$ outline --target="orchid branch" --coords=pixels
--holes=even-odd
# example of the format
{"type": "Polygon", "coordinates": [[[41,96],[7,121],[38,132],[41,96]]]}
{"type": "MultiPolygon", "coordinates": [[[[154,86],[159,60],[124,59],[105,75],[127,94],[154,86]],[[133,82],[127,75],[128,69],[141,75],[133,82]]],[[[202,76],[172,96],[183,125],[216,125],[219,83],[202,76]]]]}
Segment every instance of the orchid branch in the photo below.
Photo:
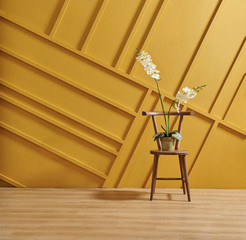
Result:
{"type": "Polygon", "coordinates": [[[168,136],[169,134],[169,129],[167,123],[165,112],[164,106],[161,93],[159,87],[158,81],[155,79],[155,80],[157,87],[159,95],[159,96],[161,103],[163,114],[166,128],[166,132],[168,136]]]}
{"type": "Polygon", "coordinates": [[[179,92],[176,94],[176,98],[172,102],[169,108],[167,118],[165,111],[162,97],[159,86],[158,81],[162,80],[161,79],[159,75],[159,71],[156,69],[156,65],[153,64],[152,61],[151,57],[147,52],[136,49],[138,53],[138,57],[135,58],[144,66],[144,69],[148,75],[152,77],[155,81],[157,86],[157,88],[159,95],[160,100],[164,118],[166,129],[162,126],[164,133],[158,133],[154,135],[154,139],[156,140],[162,137],[169,137],[169,135],[179,140],[181,140],[182,139],[180,135],[177,131],[170,131],[170,125],[169,127],[170,119],[170,112],[173,105],[176,109],[178,113],[180,109],[180,104],[185,103],[190,99],[194,98],[200,90],[204,90],[202,89],[207,86],[206,85],[196,86],[191,89],[187,87],[183,88],[184,93],[179,92]],[[177,104],[174,103],[177,101],[177,104]]]}

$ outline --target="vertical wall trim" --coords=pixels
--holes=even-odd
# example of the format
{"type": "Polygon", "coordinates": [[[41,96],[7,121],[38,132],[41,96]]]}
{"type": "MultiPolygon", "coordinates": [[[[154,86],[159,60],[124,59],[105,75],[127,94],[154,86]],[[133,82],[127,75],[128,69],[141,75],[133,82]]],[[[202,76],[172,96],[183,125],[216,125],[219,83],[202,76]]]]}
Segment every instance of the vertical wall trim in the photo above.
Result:
{"type": "MultiPolygon", "coordinates": [[[[161,0],[163,1],[157,14],[154,21],[153,22],[147,37],[144,42],[142,47],[141,48],[146,50],[154,34],[156,29],[158,26],[159,22],[165,11],[167,7],[169,0],[161,0]]],[[[132,67],[129,71],[129,75],[132,76],[133,76],[136,69],[137,64],[135,62],[132,67]]]]}
{"type": "Polygon", "coordinates": [[[94,21],[91,28],[83,45],[80,52],[85,53],[87,48],[89,45],[90,41],[92,38],[96,30],[96,27],[97,29],[99,22],[100,24],[100,19],[101,19],[104,13],[109,2],[109,0],[104,0],[98,13],[97,16],[94,21]]]}
{"type": "Polygon", "coordinates": [[[117,59],[115,59],[113,66],[114,67],[117,69],[118,69],[124,59],[125,56],[128,50],[129,45],[130,45],[134,38],[134,35],[135,37],[137,31],[140,26],[141,22],[147,11],[149,7],[150,3],[151,0],[145,0],[145,2],[143,6],[135,24],[125,44],[123,49],[122,49],[121,53],[117,59]]]}
{"type": "Polygon", "coordinates": [[[71,0],[64,0],[63,5],[60,12],[59,13],[59,14],[52,28],[51,29],[49,34],[47,34],[51,36],[49,37],[54,37],[56,33],[63,18],[69,5],[70,1],[71,0]]]}

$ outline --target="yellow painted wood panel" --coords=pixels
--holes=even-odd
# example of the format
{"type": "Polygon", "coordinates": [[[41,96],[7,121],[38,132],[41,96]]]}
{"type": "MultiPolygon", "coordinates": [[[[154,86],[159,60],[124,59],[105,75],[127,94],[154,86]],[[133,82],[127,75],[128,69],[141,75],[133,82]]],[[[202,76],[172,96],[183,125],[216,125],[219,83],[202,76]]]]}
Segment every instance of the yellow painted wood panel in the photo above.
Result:
{"type": "Polygon", "coordinates": [[[45,70],[59,78],[78,87],[82,86],[91,91],[102,95],[109,99],[118,103],[133,111],[137,110],[144,93],[144,88],[138,85],[128,82],[126,78],[114,74],[104,68],[101,68],[95,64],[92,63],[67,51],[63,48],[37,37],[28,31],[24,31],[19,27],[7,21],[1,22],[0,30],[3,35],[0,41],[3,46],[22,57],[22,53],[23,49],[26,49],[24,58],[30,60],[32,64],[38,64],[39,68],[45,70]],[[125,89],[129,94],[127,95],[119,89],[125,89]],[[17,42],[13,37],[18,38],[17,42]],[[96,67],[97,71],[94,71],[96,67]]]}
{"type": "Polygon", "coordinates": [[[142,16],[140,15],[138,19],[139,23],[137,22],[134,27],[136,31],[132,33],[127,42],[121,55],[121,57],[117,62],[117,66],[122,72],[131,73],[131,70],[135,62],[136,52],[136,48],[141,48],[152,27],[153,24],[161,8],[164,4],[165,3],[161,0],[149,0],[144,2],[146,3],[145,4],[141,10],[142,16]],[[140,27],[143,26],[145,27],[140,27]]]}
{"type": "MultiPolygon", "coordinates": [[[[158,69],[161,73],[162,82],[160,82],[160,86],[167,91],[174,95],[177,91],[180,83],[184,76],[186,69],[189,65],[203,35],[216,8],[218,1],[212,0],[201,1],[191,0],[186,1],[172,0],[167,2],[160,19],[158,25],[157,25],[152,37],[146,44],[145,48],[150,49],[153,61],[158,67],[158,69]]],[[[150,80],[147,76],[145,72],[142,71],[142,66],[138,65],[133,75],[150,83],[150,80]]],[[[195,82],[198,85],[204,82],[198,77],[195,82]]],[[[151,81],[151,85],[155,85],[154,81],[151,81]]],[[[207,79],[203,81],[207,81],[207,79]]]]}
{"type": "Polygon", "coordinates": [[[0,75],[2,79],[19,88],[24,90],[40,99],[44,99],[48,102],[60,109],[69,113],[70,114],[83,119],[87,122],[93,122],[99,128],[106,130],[120,139],[124,137],[131,121],[131,116],[107,104],[104,104],[100,101],[84,92],[70,86],[57,79],[15,59],[7,57],[2,59],[2,65],[4,68],[0,75]],[[112,121],[116,121],[116,125],[111,125],[112,121]],[[8,69],[12,69],[11,74],[8,74],[8,69]],[[98,111],[95,111],[96,107],[98,111]],[[77,104],[82,103],[84,104],[77,104]]]}
{"type": "Polygon", "coordinates": [[[8,159],[8,161],[1,161],[1,173],[16,181],[21,182],[24,186],[33,187],[99,187],[102,185],[103,179],[95,175],[90,173],[58,156],[51,153],[20,137],[5,130],[1,130],[1,147],[6,150],[1,152],[1,159],[8,159]]]}
{"type": "MultiPolygon", "coordinates": [[[[230,105],[235,94],[236,94],[237,90],[241,83],[245,75],[246,51],[246,36],[241,47],[238,52],[238,56],[235,61],[229,73],[225,83],[219,95],[217,100],[214,105],[211,111],[211,113],[212,113],[221,118],[225,118],[226,115],[230,107],[230,105]]],[[[245,102],[243,101],[239,104],[244,104],[245,102]]],[[[236,117],[240,117],[237,114],[236,117]]]]}
{"type": "Polygon", "coordinates": [[[108,64],[113,65],[116,63],[117,59],[134,24],[142,7],[145,0],[117,0],[119,1],[106,0],[107,4],[105,9],[103,9],[102,15],[93,32],[88,45],[85,51],[90,55],[91,55],[108,64]]]}
{"type": "Polygon", "coordinates": [[[1,112],[3,116],[2,121],[9,126],[15,129],[20,129],[25,134],[47,145],[52,149],[55,149],[60,152],[80,162],[80,161],[106,174],[107,174],[112,164],[115,157],[114,155],[103,150],[59,128],[52,125],[46,121],[42,120],[35,116],[22,110],[19,108],[5,101],[3,101],[0,107],[1,112]]]}
{"type": "Polygon", "coordinates": [[[33,27],[43,32],[48,33],[49,33],[52,24],[54,20],[57,16],[60,10],[64,0],[40,0],[36,1],[30,0],[1,0],[0,3],[0,9],[9,15],[12,16],[20,21],[25,23],[32,27],[33,27]]]}
{"type": "Polygon", "coordinates": [[[0,180],[0,187],[9,187],[7,188],[12,187],[14,187],[12,185],[2,180],[0,180]]]}
{"type": "Polygon", "coordinates": [[[1,89],[1,97],[5,100],[23,109],[28,112],[33,114],[55,125],[60,127],[65,130],[102,148],[116,155],[121,146],[121,144],[104,135],[73,120],[43,105],[39,102],[35,101],[37,99],[31,99],[29,95],[26,94],[25,96],[15,91],[9,88],[2,86],[1,89]]]}
{"type": "Polygon", "coordinates": [[[245,8],[246,10],[246,2],[242,0],[230,1],[232,0],[225,0],[222,4],[213,22],[196,58],[187,77],[187,81],[192,87],[199,78],[199,82],[209,82],[205,94],[198,98],[195,105],[207,111],[210,111],[213,103],[225,79],[227,73],[231,66],[244,39],[246,34],[245,27],[242,23],[246,21],[245,8]]]}
{"type": "Polygon", "coordinates": [[[222,126],[218,126],[214,131],[210,139],[210,140],[202,150],[199,160],[196,164],[190,176],[191,183],[191,187],[198,188],[245,188],[246,181],[245,174],[246,163],[245,160],[246,150],[244,137],[240,134],[236,133],[229,129],[222,126]]]}
{"type": "Polygon", "coordinates": [[[100,9],[102,2],[101,0],[71,0],[73,1],[68,1],[68,5],[66,10],[55,32],[53,37],[65,43],[74,48],[81,49],[82,45],[85,41],[91,27],[91,25],[97,14],[100,9]]]}
{"type": "MultiPolygon", "coordinates": [[[[0,0],[1,17],[0,26],[0,50],[1,114],[1,125],[0,186],[6,186],[5,182],[16,187],[150,187],[152,160],[149,150],[156,147],[152,138],[153,132],[150,119],[141,115],[142,111],[161,110],[155,83],[135,60],[136,55],[135,48],[140,48],[149,52],[161,75],[160,84],[166,110],[179,89],[185,86],[190,87],[203,84],[208,86],[194,99],[181,107],[185,110],[194,111],[196,116],[184,118],[181,147],[188,150],[190,154],[187,158],[191,186],[197,188],[246,188],[244,175],[246,142],[245,89],[246,60],[245,56],[246,23],[245,19],[246,5],[245,0],[109,0],[34,0],[0,0]]],[[[163,176],[179,175],[178,159],[164,157],[160,162],[158,175],[163,176]]],[[[159,182],[157,187],[179,187],[181,183],[173,182],[159,182]]],[[[177,128],[176,117],[171,122],[172,128],[177,128]]],[[[163,123],[160,117],[159,127],[163,123]]]]}
{"type": "Polygon", "coordinates": [[[246,102],[246,75],[245,75],[240,85],[240,87],[236,93],[236,95],[229,110],[229,111],[226,116],[226,120],[234,125],[241,127],[242,129],[246,129],[246,112],[244,111],[242,111],[245,107],[244,103],[246,102]]]}

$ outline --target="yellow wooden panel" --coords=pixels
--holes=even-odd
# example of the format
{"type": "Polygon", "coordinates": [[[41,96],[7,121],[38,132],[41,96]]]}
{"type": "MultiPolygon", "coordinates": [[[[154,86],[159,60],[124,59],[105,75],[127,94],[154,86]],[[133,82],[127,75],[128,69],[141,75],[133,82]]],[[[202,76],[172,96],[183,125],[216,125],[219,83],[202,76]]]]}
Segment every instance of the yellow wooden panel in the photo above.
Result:
{"type": "Polygon", "coordinates": [[[243,136],[231,130],[221,126],[219,126],[213,133],[209,141],[203,149],[201,155],[192,172],[190,176],[191,187],[198,188],[246,188],[246,183],[245,172],[246,164],[245,160],[246,150],[246,143],[243,136]]]}
{"type": "MultiPolygon", "coordinates": [[[[194,53],[204,32],[216,6],[219,1],[211,0],[202,1],[192,0],[181,1],[177,0],[172,0],[167,3],[162,16],[153,36],[149,44],[146,46],[153,59],[153,62],[157,65],[161,75],[162,80],[159,85],[168,92],[173,95],[177,93],[177,88],[179,84],[194,53]]],[[[146,77],[146,73],[143,71],[142,66],[138,65],[134,74],[137,78],[145,80],[154,86],[154,82],[151,79],[146,77]]],[[[196,84],[201,84],[200,78],[196,78],[196,84]]],[[[207,78],[204,82],[208,82],[207,78]]]]}
{"type": "Polygon", "coordinates": [[[135,62],[136,52],[136,48],[140,48],[143,44],[143,43],[151,28],[152,24],[154,24],[154,20],[159,11],[161,6],[163,2],[162,0],[159,1],[157,0],[154,1],[152,0],[144,2],[147,6],[146,12],[145,10],[144,15],[140,20],[140,26],[145,26],[143,27],[137,27],[136,32],[131,40],[130,39],[129,45],[125,45],[124,47],[128,49],[127,50],[122,57],[121,61],[119,63],[119,70],[124,71],[122,72],[130,73],[131,70],[135,62]]]}
{"type": "Polygon", "coordinates": [[[126,78],[117,75],[100,67],[99,66],[73,54],[56,45],[37,37],[29,32],[22,29],[6,21],[2,21],[0,26],[0,30],[3,35],[0,40],[0,43],[7,48],[22,56],[23,49],[25,49],[25,53],[24,57],[30,60],[34,63],[38,63],[41,67],[45,67],[45,69],[52,70],[54,74],[57,74],[63,78],[79,86],[84,86],[92,90],[93,92],[101,94],[105,96],[113,101],[117,102],[131,110],[136,111],[146,89],[138,85],[130,82],[126,78]],[[125,92],[129,93],[126,96],[125,92]],[[18,41],[14,40],[18,38],[18,41]],[[123,89],[125,91],[119,91],[123,89]]]}
{"type": "Polygon", "coordinates": [[[187,80],[191,86],[196,85],[199,78],[199,83],[207,82],[207,88],[203,95],[197,99],[195,105],[207,111],[209,111],[217,94],[218,94],[227,73],[230,68],[233,61],[236,56],[237,52],[245,37],[245,26],[241,23],[246,21],[246,17],[245,13],[246,5],[246,1],[242,0],[231,1],[233,0],[228,0],[223,2],[206,37],[194,62],[191,70],[187,76],[187,80]]]}
{"type": "Polygon", "coordinates": [[[1,151],[0,174],[3,174],[23,184],[28,187],[99,187],[103,184],[103,179],[82,169],[75,165],[70,163],[62,158],[55,155],[5,130],[1,130],[1,147],[6,151],[1,151]]]}
{"type": "Polygon", "coordinates": [[[57,127],[53,126],[47,122],[38,118],[33,115],[10,104],[3,100],[0,107],[0,110],[3,116],[2,118],[2,122],[15,129],[19,130],[29,136],[47,145],[51,148],[63,153],[68,156],[84,163],[106,174],[107,174],[112,164],[115,157],[111,154],[71,134],[57,127]]]}
{"type": "Polygon", "coordinates": [[[116,59],[122,49],[126,39],[134,23],[143,4],[144,0],[119,0],[115,1],[108,1],[107,7],[104,11],[102,16],[91,38],[88,46],[85,52],[95,57],[106,63],[111,65],[115,64],[116,59]]]}
{"type": "Polygon", "coordinates": [[[246,111],[244,111],[246,102],[246,76],[245,76],[238,91],[226,117],[226,120],[234,125],[235,125],[245,130],[246,130],[246,111]]]}
{"type": "MultiPolygon", "coordinates": [[[[153,161],[152,155],[149,154],[150,149],[157,149],[156,144],[153,140],[152,135],[153,137],[153,130],[152,121],[148,121],[148,125],[145,128],[144,134],[142,134],[142,137],[138,139],[137,146],[134,150],[135,150],[133,154],[131,156],[130,162],[132,162],[130,166],[130,168],[126,174],[123,178],[120,187],[144,187],[147,180],[148,180],[149,172],[152,167],[153,161]]],[[[147,121],[147,119],[144,120],[147,121]]]]}
{"type": "Polygon", "coordinates": [[[60,9],[63,2],[63,0],[34,0],[36,1],[30,0],[1,0],[0,3],[0,9],[7,14],[14,17],[20,21],[25,23],[32,27],[33,27],[43,32],[49,32],[53,21],[60,9]]]}
{"type": "MultiPolygon", "coordinates": [[[[150,133],[150,128],[149,119],[140,115],[137,126],[135,129],[134,134],[131,138],[131,143],[129,143],[127,151],[124,154],[120,155],[120,159],[126,163],[125,168],[122,172],[122,177],[119,183],[119,187],[131,187],[135,186],[140,187],[144,187],[144,183],[148,172],[152,162],[149,152],[150,148],[156,147],[156,144],[154,143],[152,138],[153,134],[153,128],[150,133]]],[[[151,93],[142,109],[145,112],[147,108],[150,111],[154,111],[158,100],[158,95],[154,93],[151,93]]]]}
{"type": "Polygon", "coordinates": [[[90,140],[93,144],[97,144],[97,146],[101,147],[116,154],[120,150],[121,144],[116,141],[97,132],[59,113],[45,106],[6,87],[1,86],[2,93],[2,97],[11,103],[15,104],[16,106],[20,107],[29,112],[35,114],[40,117],[52,123],[57,126],[59,126],[68,131],[86,140],[90,140]]]}
{"type": "Polygon", "coordinates": [[[91,24],[100,8],[102,0],[73,0],[69,2],[69,3],[56,32],[55,33],[54,37],[59,40],[75,48],[80,49],[86,38],[88,34],[91,24]]]}
{"type": "MultiPolygon", "coordinates": [[[[1,0],[0,45],[0,72],[2,101],[1,108],[1,119],[2,127],[1,144],[0,179],[17,187],[150,187],[152,160],[149,150],[156,146],[152,138],[153,132],[151,120],[141,115],[141,111],[161,110],[155,83],[135,60],[137,47],[149,52],[161,73],[160,83],[166,111],[178,90],[183,86],[208,85],[196,98],[183,106],[184,110],[195,111],[195,117],[185,117],[181,147],[189,150],[190,154],[187,159],[190,174],[191,186],[198,188],[208,187],[241,188],[246,187],[243,171],[245,167],[245,127],[246,117],[244,109],[245,103],[245,72],[246,1],[242,0],[167,0],[49,0],[24,1],[12,0],[1,0]]],[[[174,157],[164,157],[160,162],[158,175],[179,175],[178,160],[174,157]]],[[[180,187],[180,182],[160,182],[157,187],[180,187]]],[[[171,123],[176,129],[175,117],[171,123]]],[[[159,127],[164,121],[160,118],[159,127]]]]}
{"type": "Polygon", "coordinates": [[[78,118],[81,118],[88,122],[93,122],[95,126],[103,129],[120,138],[124,138],[128,130],[131,120],[131,116],[107,104],[105,104],[93,97],[77,89],[72,87],[53,77],[23,63],[10,57],[6,57],[2,59],[3,71],[1,71],[0,75],[4,80],[21,89],[22,89],[31,94],[50,103],[57,108],[59,108],[78,118]],[[112,122],[116,123],[112,126],[112,122]]]}
{"type": "Polygon", "coordinates": [[[14,187],[12,185],[0,179],[0,187],[14,187]]]}
{"type": "MultiPolygon", "coordinates": [[[[246,38],[245,38],[241,48],[239,50],[238,56],[229,74],[225,84],[224,84],[222,89],[214,106],[211,112],[212,113],[218,117],[223,118],[224,118],[226,114],[230,107],[231,101],[233,98],[237,90],[240,86],[239,86],[245,73],[246,53],[246,38]]],[[[240,114],[244,112],[240,112],[240,114]]],[[[241,117],[239,116],[237,115],[237,117],[241,117]]]]}

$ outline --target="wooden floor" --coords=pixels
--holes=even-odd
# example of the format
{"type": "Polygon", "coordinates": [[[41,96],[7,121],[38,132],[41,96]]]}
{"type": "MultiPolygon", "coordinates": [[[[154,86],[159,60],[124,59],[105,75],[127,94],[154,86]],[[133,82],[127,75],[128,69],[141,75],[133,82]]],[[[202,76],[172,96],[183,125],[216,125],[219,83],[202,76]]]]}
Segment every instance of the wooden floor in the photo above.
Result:
{"type": "Polygon", "coordinates": [[[6,240],[10,239],[21,240],[63,240],[86,239],[132,239],[191,240],[246,240],[246,190],[209,190],[191,189],[192,200],[190,204],[180,189],[157,189],[153,202],[149,202],[149,189],[97,189],[69,188],[65,189],[51,188],[38,189],[26,188],[0,188],[0,240],[6,240]]]}

